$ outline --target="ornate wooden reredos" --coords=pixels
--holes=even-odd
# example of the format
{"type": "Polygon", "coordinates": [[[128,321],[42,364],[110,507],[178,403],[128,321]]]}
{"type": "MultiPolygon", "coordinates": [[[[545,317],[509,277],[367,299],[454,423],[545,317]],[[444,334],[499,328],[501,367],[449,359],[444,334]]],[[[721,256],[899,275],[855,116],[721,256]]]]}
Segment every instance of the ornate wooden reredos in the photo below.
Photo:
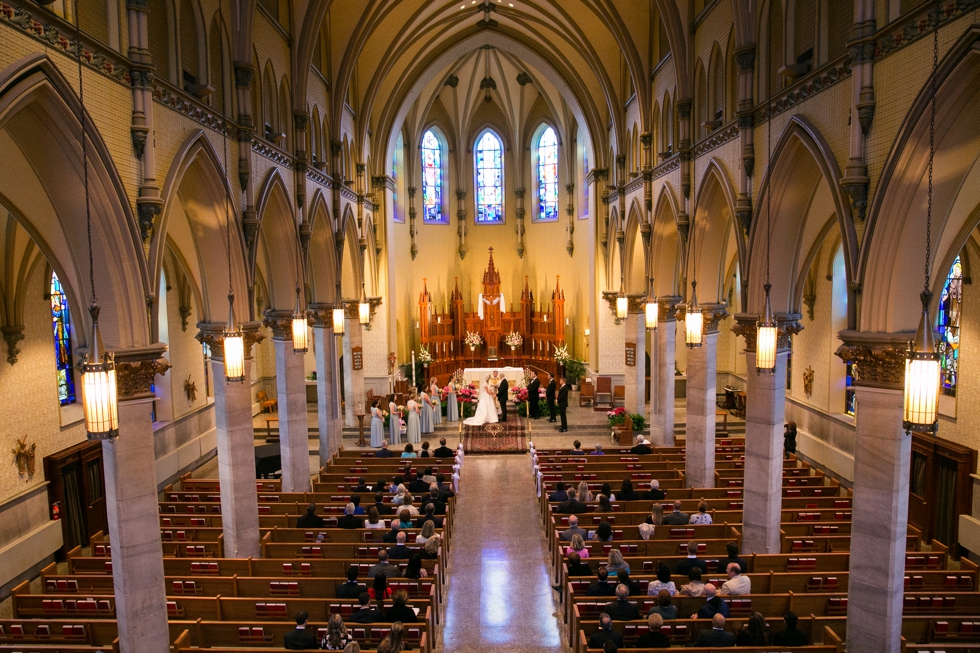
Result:
{"type": "Polygon", "coordinates": [[[556,276],[556,285],[551,294],[551,311],[546,311],[543,306],[536,307],[527,277],[521,294],[519,310],[503,311],[506,297],[500,294],[500,276],[493,261],[493,248],[490,248],[488,265],[483,275],[483,293],[475,300],[483,304],[482,319],[479,310],[464,313],[464,301],[458,285],[458,276],[449,299],[448,311],[439,312],[434,305],[424,279],[419,301],[420,314],[420,341],[434,358],[429,370],[430,375],[443,377],[460,368],[495,366],[528,366],[541,370],[555,372],[554,347],[564,344],[565,332],[564,293],[560,286],[560,277],[556,276]],[[484,343],[472,351],[464,342],[467,331],[481,333],[484,343]],[[503,342],[506,335],[512,332],[520,334],[523,339],[522,345],[513,350],[503,342]]]}

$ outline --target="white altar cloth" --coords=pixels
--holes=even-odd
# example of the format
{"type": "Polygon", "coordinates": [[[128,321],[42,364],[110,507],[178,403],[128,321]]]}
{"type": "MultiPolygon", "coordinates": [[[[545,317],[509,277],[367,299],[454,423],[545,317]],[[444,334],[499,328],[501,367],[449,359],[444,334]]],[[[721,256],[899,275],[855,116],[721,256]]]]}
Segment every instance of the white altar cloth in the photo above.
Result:
{"type": "Polygon", "coordinates": [[[500,367],[496,368],[467,368],[463,371],[465,383],[473,382],[479,387],[483,380],[494,371],[498,371],[498,375],[507,378],[510,388],[514,388],[523,378],[524,370],[520,367],[500,367]]]}

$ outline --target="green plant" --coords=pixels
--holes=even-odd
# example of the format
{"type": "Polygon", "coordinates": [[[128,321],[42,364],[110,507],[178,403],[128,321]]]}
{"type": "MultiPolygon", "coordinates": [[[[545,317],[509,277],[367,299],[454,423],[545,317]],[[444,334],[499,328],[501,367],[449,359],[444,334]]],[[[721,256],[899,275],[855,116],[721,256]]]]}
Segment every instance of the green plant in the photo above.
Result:
{"type": "Polygon", "coordinates": [[[621,425],[625,420],[625,416],[628,414],[632,421],[634,431],[641,431],[645,429],[647,425],[645,417],[641,414],[637,413],[628,413],[623,407],[618,407],[611,411],[607,412],[608,424],[611,428],[621,425]]]}
{"type": "Polygon", "coordinates": [[[565,374],[570,384],[577,385],[579,381],[586,373],[586,368],[584,362],[570,358],[565,363],[565,374]]]}

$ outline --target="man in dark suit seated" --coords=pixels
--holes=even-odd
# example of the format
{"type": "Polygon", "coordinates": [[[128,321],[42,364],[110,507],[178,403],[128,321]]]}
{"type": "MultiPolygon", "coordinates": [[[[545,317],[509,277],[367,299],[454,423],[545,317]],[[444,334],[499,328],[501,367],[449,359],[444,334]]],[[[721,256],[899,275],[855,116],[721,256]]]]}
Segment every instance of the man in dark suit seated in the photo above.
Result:
{"type": "Polygon", "coordinates": [[[324,525],[324,521],[320,516],[316,515],[316,503],[310,503],[307,508],[306,514],[298,518],[296,524],[296,528],[322,528],[324,525]]]}
{"type": "Polygon", "coordinates": [[[375,453],[375,458],[386,458],[395,456],[394,452],[390,451],[388,448],[389,444],[388,444],[387,440],[382,440],[382,448],[375,453]]]}
{"type": "Polygon", "coordinates": [[[440,446],[431,453],[434,458],[454,458],[455,454],[454,450],[446,446],[446,438],[440,438],[439,442],[440,446]]]}
{"type": "Polygon", "coordinates": [[[570,541],[575,534],[580,535],[584,540],[588,540],[588,533],[586,530],[579,528],[579,520],[577,516],[573,514],[568,519],[569,528],[566,529],[560,533],[560,539],[563,541],[570,541]]]}
{"type": "Polygon", "coordinates": [[[443,519],[435,516],[435,505],[431,503],[425,505],[424,510],[425,514],[424,517],[420,518],[417,525],[420,529],[427,521],[432,521],[436,529],[442,528],[443,524],[443,519]]]}
{"type": "Polygon", "coordinates": [[[410,492],[414,494],[424,494],[429,491],[429,484],[419,476],[409,483],[407,487],[410,492]]]}
{"type": "Polygon", "coordinates": [[[666,497],[666,492],[660,489],[660,485],[658,480],[655,479],[650,481],[650,490],[644,493],[641,498],[645,500],[658,501],[663,501],[666,497]]]}
{"type": "Polygon", "coordinates": [[[619,584],[616,588],[616,601],[610,603],[605,606],[604,612],[615,620],[632,620],[641,618],[636,604],[629,602],[629,588],[623,584],[619,584]]]}
{"type": "Polygon", "coordinates": [[[700,647],[714,648],[723,647],[734,647],[736,639],[735,634],[724,630],[725,626],[725,616],[716,613],[712,619],[712,628],[701,630],[698,635],[693,646],[700,647]]]}
{"type": "Polygon", "coordinates": [[[706,561],[702,560],[697,557],[698,545],[694,540],[687,543],[687,558],[678,562],[675,568],[674,574],[682,576],[688,576],[691,568],[696,567],[700,568],[704,576],[708,574],[706,561]]]}
{"type": "Polygon", "coordinates": [[[673,525],[685,525],[689,524],[690,518],[688,514],[680,511],[681,503],[678,499],[673,502],[673,511],[664,517],[664,524],[673,525]]]}
{"type": "Polygon", "coordinates": [[[389,515],[393,514],[393,506],[384,503],[384,494],[381,492],[376,492],[374,497],[375,501],[374,505],[377,509],[380,516],[389,515]]]}
{"type": "Polygon", "coordinates": [[[649,614],[648,621],[649,631],[640,636],[636,641],[635,648],[670,648],[671,644],[669,638],[661,632],[664,622],[662,615],[657,613],[649,614]]]}
{"type": "Polygon", "coordinates": [[[424,512],[430,504],[434,507],[434,514],[442,516],[446,514],[446,504],[439,498],[440,494],[437,485],[434,483],[426,487],[429,493],[428,497],[423,499],[421,508],[424,512]]]}
{"type": "Polygon", "coordinates": [[[355,504],[349,502],[345,507],[344,515],[338,519],[338,527],[346,529],[360,529],[363,525],[363,518],[354,517],[355,504]]]}
{"type": "Polygon", "coordinates": [[[381,549],[378,554],[378,563],[370,567],[368,573],[368,578],[372,579],[379,573],[384,573],[388,579],[399,577],[401,574],[399,567],[389,563],[389,557],[387,549],[381,549]]]}
{"type": "Polygon", "coordinates": [[[401,531],[397,534],[396,541],[396,546],[388,548],[388,557],[392,560],[406,560],[410,558],[414,550],[406,546],[406,541],[407,537],[405,531],[401,531]]]}
{"type": "Polygon", "coordinates": [[[719,560],[717,569],[718,573],[723,574],[727,573],[728,564],[733,562],[738,564],[743,573],[747,573],[748,568],[747,568],[745,560],[739,556],[739,548],[736,542],[733,541],[726,544],[727,558],[719,560]]]}
{"type": "Polygon", "coordinates": [[[359,572],[357,566],[351,565],[346,572],[347,581],[341,584],[336,587],[336,598],[357,599],[361,592],[366,591],[366,587],[357,582],[359,572]]]}
{"type": "Polygon", "coordinates": [[[712,583],[705,584],[704,593],[706,601],[695,615],[690,618],[713,618],[716,614],[726,618],[729,614],[729,608],[728,603],[716,595],[717,589],[712,583]]]}
{"type": "Polygon", "coordinates": [[[608,582],[608,574],[604,567],[597,572],[597,581],[591,584],[587,591],[587,595],[592,596],[615,596],[615,586],[608,582]]]}
{"type": "Polygon", "coordinates": [[[566,490],[565,482],[558,482],[555,491],[549,494],[549,501],[556,501],[560,502],[567,501],[568,497],[566,490]]]}
{"type": "Polygon", "coordinates": [[[382,613],[371,606],[371,599],[367,592],[362,592],[358,598],[360,608],[350,616],[349,621],[359,623],[375,623],[383,620],[382,613]]]}
{"type": "MultiPolygon", "coordinates": [[[[582,562],[579,554],[574,551],[568,555],[566,563],[569,577],[587,577],[592,576],[593,573],[588,563],[582,562]]],[[[561,587],[556,590],[561,592],[561,587]]]]}
{"type": "Polygon", "coordinates": [[[366,484],[366,480],[363,476],[358,480],[358,484],[353,488],[351,490],[352,493],[368,493],[372,491],[370,487],[366,484]]]}
{"type": "Polygon", "coordinates": [[[612,630],[612,619],[610,615],[606,613],[602,613],[599,618],[599,630],[592,634],[589,639],[588,648],[593,649],[603,649],[607,641],[613,641],[617,647],[622,647],[624,644],[622,633],[618,632],[612,630]]]}
{"type": "Polygon", "coordinates": [[[318,649],[319,645],[317,641],[314,633],[307,629],[307,623],[309,616],[307,611],[300,611],[295,614],[296,627],[293,631],[286,633],[283,637],[283,645],[285,649],[294,650],[299,650],[318,649]]]}
{"type": "Polygon", "coordinates": [[[781,631],[774,633],[772,642],[773,646],[784,646],[788,647],[808,645],[808,637],[806,632],[797,628],[798,621],[798,617],[795,612],[790,611],[785,614],[784,619],[786,627],[781,631]]]}
{"type": "Polygon", "coordinates": [[[577,494],[575,490],[571,488],[567,490],[568,500],[561,503],[555,512],[559,514],[577,514],[589,512],[589,507],[584,503],[577,500],[577,494]]]}
{"type": "Polygon", "coordinates": [[[653,451],[645,439],[643,435],[638,435],[636,439],[636,445],[630,449],[630,453],[634,455],[647,455],[652,454],[653,451]]]}
{"type": "Polygon", "coordinates": [[[446,501],[450,498],[454,497],[455,495],[451,485],[445,482],[445,475],[442,473],[436,473],[436,482],[437,488],[440,493],[441,500],[446,501]]]}

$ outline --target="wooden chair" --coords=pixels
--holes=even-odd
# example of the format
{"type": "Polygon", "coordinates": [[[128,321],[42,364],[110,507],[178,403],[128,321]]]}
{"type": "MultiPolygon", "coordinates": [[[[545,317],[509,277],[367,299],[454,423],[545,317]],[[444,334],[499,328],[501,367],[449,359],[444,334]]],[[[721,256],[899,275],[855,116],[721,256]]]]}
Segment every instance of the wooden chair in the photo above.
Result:
{"type": "Polygon", "coordinates": [[[633,433],[633,421],[628,414],[624,418],[624,420],[617,433],[619,446],[626,447],[632,447],[635,443],[633,433]]]}
{"type": "Polygon", "coordinates": [[[736,394],[734,414],[739,417],[745,418],[746,406],[746,393],[743,391],[741,391],[736,394]]]}
{"type": "Polygon", "coordinates": [[[625,406],[625,386],[618,385],[613,388],[613,393],[612,402],[614,407],[625,406]]]}
{"type": "Polygon", "coordinates": [[[591,383],[583,383],[581,387],[580,402],[580,408],[587,405],[593,405],[595,398],[595,386],[591,383]]]}
{"type": "Polygon", "coordinates": [[[256,400],[260,406],[260,412],[266,412],[267,408],[269,412],[277,412],[278,408],[278,403],[277,399],[269,399],[267,393],[264,391],[258,391],[256,395],[256,400]]]}
{"type": "Polygon", "coordinates": [[[595,410],[599,410],[605,408],[613,408],[612,380],[611,377],[601,377],[596,377],[596,387],[593,399],[593,405],[595,410]]]}

